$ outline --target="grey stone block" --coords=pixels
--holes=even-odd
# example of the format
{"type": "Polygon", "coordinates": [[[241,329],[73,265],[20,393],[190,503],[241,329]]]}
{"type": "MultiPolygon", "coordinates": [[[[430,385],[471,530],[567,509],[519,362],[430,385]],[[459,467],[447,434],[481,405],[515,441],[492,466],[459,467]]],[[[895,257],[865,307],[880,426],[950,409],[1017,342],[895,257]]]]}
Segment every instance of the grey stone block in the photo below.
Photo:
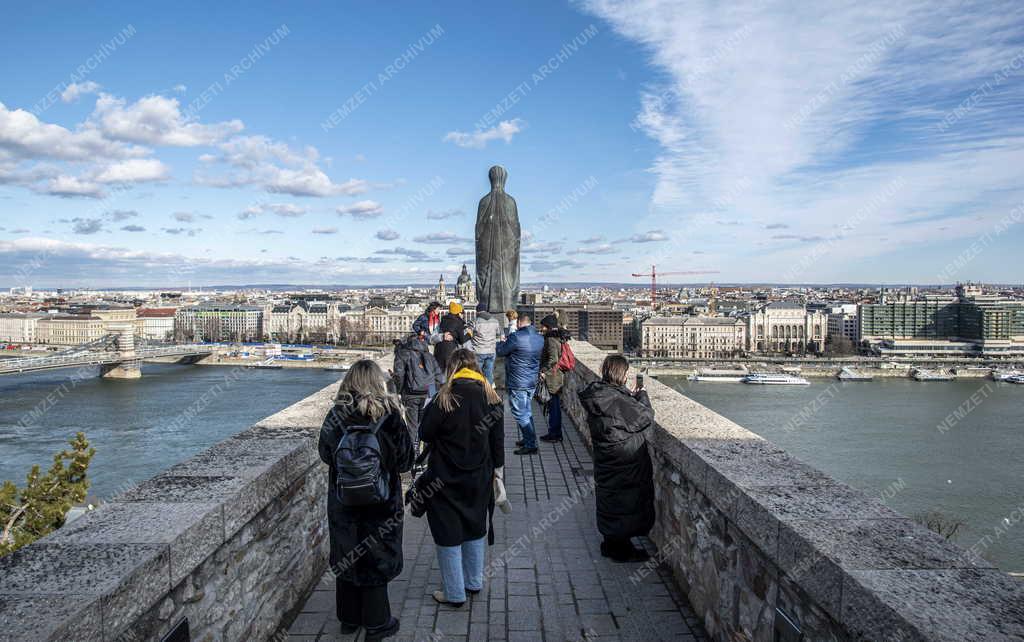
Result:
{"type": "Polygon", "coordinates": [[[37,596],[41,594],[72,596],[84,594],[100,598],[105,635],[123,630],[135,618],[157,603],[170,589],[169,553],[166,545],[144,544],[63,544],[44,539],[0,559],[1,592],[10,595],[37,596]]]}
{"type": "Polygon", "coordinates": [[[119,502],[111,502],[64,526],[53,535],[52,541],[59,543],[107,544],[164,544],[169,545],[171,584],[176,585],[224,542],[224,523],[220,503],[119,502]]]}
{"type": "MultiPolygon", "coordinates": [[[[95,595],[83,594],[49,594],[13,595],[0,593],[0,642],[28,642],[50,640],[75,640],[83,642],[98,642],[102,640],[102,612],[99,598],[95,595]]],[[[0,584],[0,592],[4,585],[0,584]]]]}
{"type": "Polygon", "coordinates": [[[945,569],[941,570],[877,570],[851,571],[843,587],[841,622],[850,631],[862,639],[937,640],[1007,640],[1024,638],[1024,589],[1019,581],[995,569],[945,569]]]}
{"type": "Polygon", "coordinates": [[[852,570],[879,569],[926,569],[992,567],[987,562],[951,544],[939,536],[909,520],[899,519],[828,520],[792,521],[781,526],[779,542],[779,565],[791,580],[798,584],[829,612],[838,618],[841,592],[846,573],[852,570]]]}

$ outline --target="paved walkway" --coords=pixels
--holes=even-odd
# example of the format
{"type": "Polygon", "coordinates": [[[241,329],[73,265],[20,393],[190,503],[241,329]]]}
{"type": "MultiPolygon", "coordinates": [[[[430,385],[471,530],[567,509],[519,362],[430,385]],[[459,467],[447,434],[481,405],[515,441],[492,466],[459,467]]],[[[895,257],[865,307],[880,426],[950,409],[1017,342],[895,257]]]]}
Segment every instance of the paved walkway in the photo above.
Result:
{"type": "MultiPolygon", "coordinates": [[[[435,551],[425,520],[407,516],[405,523],[405,569],[389,587],[393,613],[401,619],[401,632],[393,640],[404,642],[454,642],[491,640],[509,642],[641,641],[656,640],[689,641],[706,639],[698,620],[672,580],[668,568],[648,564],[615,564],[599,555],[600,536],[596,530],[591,457],[568,418],[563,421],[567,438],[560,445],[541,444],[540,456],[520,457],[511,454],[518,435],[510,413],[506,411],[506,486],[514,509],[511,514],[495,512],[495,545],[488,548],[488,578],[484,590],[459,610],[437,605],[429,595],[441,586],[435,551]]],[[[361,640],[364,634],[341,636],[334,612],[334,578],[325,575],[288,631],[290,640],[361,640]]],[[[538,433],[545,433],[545,418],[537,416],[538,433]]],[[[652,554],[654,545],[644,542],[652,554]]]]}

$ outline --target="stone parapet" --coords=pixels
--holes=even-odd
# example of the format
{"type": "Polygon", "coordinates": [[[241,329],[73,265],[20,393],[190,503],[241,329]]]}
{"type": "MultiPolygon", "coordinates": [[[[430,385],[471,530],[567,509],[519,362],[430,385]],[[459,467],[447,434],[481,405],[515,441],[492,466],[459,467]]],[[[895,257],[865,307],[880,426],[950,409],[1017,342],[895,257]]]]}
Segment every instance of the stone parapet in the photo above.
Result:
{"type": "Polygon", "coordinates": [[[317,457],[317,434],[338,386],[333,384],[125,492],[39,541],[0,559],[0,641],[50,640],[109,641],[159,640],[186,622],[192,640],[270,640],[300,605],[327,568],[328,546],[326,519],[327,470],[317,457]]]}
{"type": "MultiPolygon", "coordinates": [[[[648,438],[654,464],[658,518],[651,537],[714,640],[774,640],[777,632],[796,627],[805,640],[993,640],[1024,639],[1024,585],[971,552],[950,543],[879,502],[804,463],[760,437],[650,377],[646,384],[658,421],[648,438]]],[[[596,377],[606,353],[585,343],[573,342],[579,366],[563,392],[563,407],[589,444],[590,436],[577,392],[596,377]]]]}

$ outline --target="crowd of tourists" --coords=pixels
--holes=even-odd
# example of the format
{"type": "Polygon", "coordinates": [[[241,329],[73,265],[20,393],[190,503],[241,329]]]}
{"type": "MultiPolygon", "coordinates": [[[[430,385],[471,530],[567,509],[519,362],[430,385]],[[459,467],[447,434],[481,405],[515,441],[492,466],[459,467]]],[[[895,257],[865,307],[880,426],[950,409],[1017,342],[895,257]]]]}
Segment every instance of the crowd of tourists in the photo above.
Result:
{"type": "MultiPolygon", "coordinates": [[[[437,603],[458,609],[483,589],[487,545],[494,543],[494,511],[512,511],[504,486],[504,402],[494,384],[496,358],[504,357],[504,388],[517,431],[515,454],[525,456],[538,454],[533,402],[547,414],[547,433],[538,440],[554,444],[563,441],[561,396],[576,367],[569,334],[554,315],[544,316],[537,329],[528,315],[507,311],[504,320],[481,310],[472,324],[465,323],[463,306],[454,301],[446,309],[434,302],[416,320],[409,335],[395,344],[393,369],[387,374],[372,360],[357,361],[347,372],[320,432],[319,453],[329,469],[328,519],[331,569],[336,581],[336,606],[342,634],[365,628],[365,640],[380,640],[397,634],[401,624],[391,611],[387,585],[402,572],[404,514],[426,518],[436,551],[442,586],[431,595],[437,603]]],[[[577,393],[586,414],[593,449],[597,531],[602,535],[601,554],[619,563],[647,560],[647,553],[633,545],[632,537],[646,536],[654,524],[653,469],[645,440],[655,416],[639,376],[633,388],[627,386],[629,363],[622,355],[609,355],[603,363],[601,377],[577,393]]]]}

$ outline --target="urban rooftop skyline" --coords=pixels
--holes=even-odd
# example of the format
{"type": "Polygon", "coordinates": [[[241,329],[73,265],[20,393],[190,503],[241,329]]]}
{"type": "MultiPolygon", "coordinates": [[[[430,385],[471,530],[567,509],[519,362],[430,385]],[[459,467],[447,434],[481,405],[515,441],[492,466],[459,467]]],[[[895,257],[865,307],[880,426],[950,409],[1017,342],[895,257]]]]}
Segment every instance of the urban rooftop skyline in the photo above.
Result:
{"type": "Polygon", "coordinates": [[[476,202],[487,190],[487,167],[503,164],[523,222],[522,283],[596,283],[644,286],[633,272],[715,271],[668,284],[884,284],[1021,283],[1024,157],[1024,6],[1014,3],[866,2],[793,7],[761,2],[725,7],[709,2],[582,0],[564,3],[531,2],[495,8],[464,2],[394,11],[380,6],[263,7],[240,12],[188,1],[170,8],[28,7],[9,17],[10,33],[0,52],[9,62],[0,75],[0,285],[43,288],[194,287],[272,284],[427,285],[472,263],[476,202]]]}

